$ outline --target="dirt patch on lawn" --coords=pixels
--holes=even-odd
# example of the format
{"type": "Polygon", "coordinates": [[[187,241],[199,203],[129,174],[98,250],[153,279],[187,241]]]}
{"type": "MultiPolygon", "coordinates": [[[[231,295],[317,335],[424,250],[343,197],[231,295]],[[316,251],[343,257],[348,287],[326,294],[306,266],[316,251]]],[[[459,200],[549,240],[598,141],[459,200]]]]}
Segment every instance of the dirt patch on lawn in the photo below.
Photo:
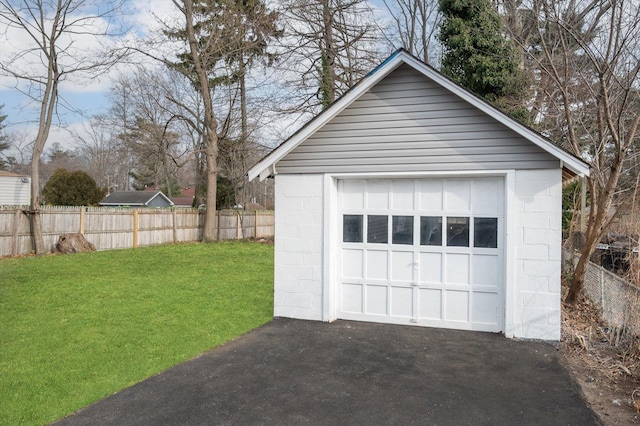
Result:
{"type": "Polygon", "coordinates": [[[634,399],[640,409],[640,341],[638,336],[630,336],[609,327],[602,321],[596,308],[586,299],[573,307],[563,306],[561,351],[565,365],[581,388],[585,399],[593,411],[597,413],[605,425],[625,425],[640,424],[640,415],[634,405],[634,399]]]}

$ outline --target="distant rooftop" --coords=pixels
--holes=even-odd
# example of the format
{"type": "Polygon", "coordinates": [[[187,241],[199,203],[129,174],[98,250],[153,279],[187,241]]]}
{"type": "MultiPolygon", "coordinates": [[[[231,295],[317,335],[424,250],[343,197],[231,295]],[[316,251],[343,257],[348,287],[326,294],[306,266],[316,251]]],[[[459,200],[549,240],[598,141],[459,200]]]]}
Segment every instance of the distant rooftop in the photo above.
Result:
{"type": "Polygon", "coordinates": [[[173,202],[160,191],[114,191],[101,200],[99,204],[105,206],[147,206],[151,201],[157,197],[161,197],[165,199],[168,205],[173,205],[173,202]]]}

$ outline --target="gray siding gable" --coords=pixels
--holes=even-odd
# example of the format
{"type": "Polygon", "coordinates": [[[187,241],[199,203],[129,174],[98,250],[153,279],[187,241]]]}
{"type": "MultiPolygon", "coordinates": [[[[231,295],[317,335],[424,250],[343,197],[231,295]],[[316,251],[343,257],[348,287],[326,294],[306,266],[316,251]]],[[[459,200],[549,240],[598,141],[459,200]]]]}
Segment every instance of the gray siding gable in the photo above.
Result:
{"type": "Polygon", "coordinates": [[[529,169],[549,169],[562,167],[559,159],[440,85],[407,64],[402,64],[388,75],[294,148],[276,163],[277,173],[296,173],[399,172],[529,169]]]}

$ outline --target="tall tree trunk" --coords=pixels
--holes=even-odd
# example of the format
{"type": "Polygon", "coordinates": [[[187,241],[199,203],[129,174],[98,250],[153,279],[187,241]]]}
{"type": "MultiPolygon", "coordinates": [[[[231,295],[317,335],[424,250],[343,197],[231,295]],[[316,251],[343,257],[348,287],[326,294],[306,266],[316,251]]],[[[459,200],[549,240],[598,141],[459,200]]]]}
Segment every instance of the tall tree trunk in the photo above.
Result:
{"type": "Polygon", "coordinates": [[[57,52],[53,40],[55,40],[55,32],[60,18],[59,11],[54,20],[52,28],[51,41],[48,46],[48,71],[41,104],[40,106],[39,125],[38,132],[33,147],[31,166],[31,184],[30,225],[32,236],[33,247],[35,254],[39,256],[46,253],[42,232],[39,207],[41,203],[40,198],[40,185],[39,168],[41,155],[48,138],[53,118],[53,114],[57,104],[58,86],[60,75],[57,60],[57,52]]]}
{"type": "Polygon", "coordinates": [[[42,232],[42,228],[40,218],[40,213],[39,209],[40,203],[39,165],[41,152],[37,152],[37,144],[34,144],[31,169],[31,197],[30,204],[29,221],[32,245],[32,248],[36,255],[41,255],[45,254],[44,242],[42,232]]]}
{"type": "Polygon", "coordinates": [[[322,54],[321,62],[322,70],[320,86],[322,105],[323,109],[327,107],[335,100],[336,94],[335,79],[336,81],[335,70],[335,60],[336,55],[333,37],[333,16],[330,7],[329,0],[322,0],[323,26],[323,38],[324,48],[322,54]]]}
{"type": "Polygon", "coordinates": [[[194,28],[193,17],[193,4],[192,0],[184,0],[184,7],[183,11],[186,19],[186,34],[192,60],[197,79],[198,89],[203,99],[203,105],[205,110],[204,119],[204,150],[206,158],[207,172],[207,195],[205,205],[205,216],[203,229],[202,242],[208,242],[217,240],[216,229],[216,210],[217,176],[218,139],[217,130],[217,121],[213,109],[212,100],[207,73],[201,59],[194,28]]]}

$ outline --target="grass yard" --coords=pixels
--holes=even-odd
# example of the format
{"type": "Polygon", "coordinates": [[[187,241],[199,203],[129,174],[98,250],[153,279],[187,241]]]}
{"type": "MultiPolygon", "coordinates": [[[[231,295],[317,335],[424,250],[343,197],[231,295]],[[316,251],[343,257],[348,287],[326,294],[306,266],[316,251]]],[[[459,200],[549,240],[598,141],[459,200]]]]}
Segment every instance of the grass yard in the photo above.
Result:
{"type": "Polygon", "coordinates": [[[34,258],[0,259],[0,425],[44,424],[65,416],[102,398],[242,334],[269,321],[273,311],[273,246],[242,242],[172,245],[138,249],[34,258]]]}

